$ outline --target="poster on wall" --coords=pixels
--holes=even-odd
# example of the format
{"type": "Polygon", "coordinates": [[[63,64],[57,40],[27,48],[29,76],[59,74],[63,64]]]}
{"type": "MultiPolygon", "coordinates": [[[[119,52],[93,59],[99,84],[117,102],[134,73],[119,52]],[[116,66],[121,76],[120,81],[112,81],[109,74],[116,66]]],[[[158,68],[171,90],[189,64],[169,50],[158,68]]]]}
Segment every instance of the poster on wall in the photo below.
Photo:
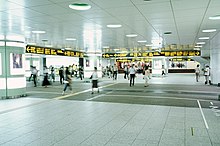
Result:
{"type": "Polygon", "coordinates": [[[24,55],[22,54],[14,53],[10,53],[10,67],[11,75],[19,75],[24,74],[24,55]]]}
{"type": "Polygon", "coordinates": [[[22,54],[20,54],[12,53],[13,65],[14,70],[15,69],[24,67],[23,66],[22,59],[22,54]]]}
{"type": "Polygon", "coordinates": [[[162,60],[154,60],[154,64],[153,68],[156,69],[161,69],[162,67],[162,60]]]}
{"type": "Polygon", "coordinates": [[[0,75],[2,75],[2,64],[1,53],[0,54],[0,75]]]}
{"type": "Polygon", "coordinates": [[[86,67],[90,67],[90,64],[89,59],[86,59],[86,67]]]}

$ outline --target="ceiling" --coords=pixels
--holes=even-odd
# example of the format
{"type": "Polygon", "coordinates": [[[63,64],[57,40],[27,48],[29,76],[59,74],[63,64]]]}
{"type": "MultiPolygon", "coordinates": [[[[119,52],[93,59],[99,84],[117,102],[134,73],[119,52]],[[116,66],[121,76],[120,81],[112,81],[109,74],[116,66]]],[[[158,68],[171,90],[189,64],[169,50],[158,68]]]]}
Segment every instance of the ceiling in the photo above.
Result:
{"type": "Polygon", "coordinates": [[[220,15],[220,0],[153,0],[149,1],[139,0],[0,0],[0,33],[5,35],[14,34],[23,35],[26,39],[26,43],[40,45],[51,45],[58,48],[69,47],[76,49],[84,50],[86,48],[96,48],[97,50],[101,49],[105,46],[109,46],[111,48],[126,48],[143,47],[147,44],[152,44],[152,39],[163,46],[161,47],[173,44],[182,45],[194,44],[198,42],[199,37],[209,36],[211,39],[220,29],[220,20],[209,20],[208,17],[215,15],[220,15]],[[91,5],[91,9],[84,11],[78,11],[69,8],[69,4],[78,3],[87,3],[91,5]],[[203,33],[201,30],[213,28],[217,29],[217,31],[213,33],[203,33]],[[107,28],[107,24],[120,24],[123,26],[119,28],[107,28]],[[43,34],[36,34],[31,32],[36,30],[42,30],[47,32],[43,34]],[[132,38],[126,37],[127,34],[136,34],[139,36],[132,38]],[[66,38],[76,38],[76,41],[67,41],[66,38]],[[138,43],[139,40],[146,40],[148,43],[138,43]],[[165,35],[164,32],[172,32],[172,35],[165,35]]]}

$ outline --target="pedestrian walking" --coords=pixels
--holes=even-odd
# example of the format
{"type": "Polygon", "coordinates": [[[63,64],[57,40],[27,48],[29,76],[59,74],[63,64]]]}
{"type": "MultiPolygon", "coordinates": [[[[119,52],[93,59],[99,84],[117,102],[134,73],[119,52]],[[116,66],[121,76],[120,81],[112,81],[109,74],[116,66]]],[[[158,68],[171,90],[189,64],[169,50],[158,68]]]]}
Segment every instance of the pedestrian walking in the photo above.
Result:
{"type": "Polygon", "coordinates": [[[98,89],[98,93],[99,93],[98,82],[98,78],[97,67],[94,67],[94,70],[90,78],[91,80],[92,78],[92,93],[90,94],[94,94],[94,88],[97,88],[98,89]]]}
{"type": "Polygon", "coordinates": [[[66,78],[64,82],[65,83],[64,88],[62,94],[63,95],[64,95],[67,88],[68,86],[70,90],[72,93],[72,83],[71,72],[69,71],[69,67],[66,67],[65,74],[65,78],[66,78]]]}
{"type": "Polygon", "coordinates": [[[199,63],[195,69],[196,81],[197,83],[199,81],[200,73],[200,72],[199,63]]]}
{"type": "Polygon", "coordinates": [[[134,64],[131,64],[133,65],[129,68],[130,80],[130,87],[133,86],[134,86],[134,81],[136,73],[136,71],[134,67],[134,64]]]}

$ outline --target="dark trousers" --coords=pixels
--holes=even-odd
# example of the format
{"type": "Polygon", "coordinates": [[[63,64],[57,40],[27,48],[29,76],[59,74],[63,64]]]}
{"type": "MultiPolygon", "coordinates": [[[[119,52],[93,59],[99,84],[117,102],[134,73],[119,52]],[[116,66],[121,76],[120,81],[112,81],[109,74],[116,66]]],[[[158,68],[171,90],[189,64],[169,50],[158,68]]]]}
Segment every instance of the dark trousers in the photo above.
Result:
{"type": "Polygon", "coordinates": [[[134,84],[135,74],[130,74],[130,86],[133,85],[134,87],[134,84]]]}
{"type": "Polygon", "coordinates": [[[62,75],[60,75],[60,84],[63,84],[64,78],[64,76],[62,75]]]}
{"type": "Polygon", "coordinates": [[[66,83],[64,87],[64,90],[62,91],[66,91],[66,90],[69,85],[69,88],[72,92],[72,87],[70,83],[66,83]]]}
{"type": "Polygon", "coordinates": [[[35,75],[33,75],[34,86],[36,87],[37,86],[37,82],[36,79],[37,81],[37,76],[35,75]]]}
{"type": "Polygon", "coordinates": [[[29,82],[30,81],[33,75],[32,73],[29,78],[29,82]]]}
{"type": "Polygon", "coordinates": [[[113,80],[117,80],[117,71],[114,71],[113,74],[113,80]]]}
{"type": "Polygon", "coordinates": [[[125,80],[128,76],[128,72],[126,71],[124,71],[124,78],[125,80]]]}

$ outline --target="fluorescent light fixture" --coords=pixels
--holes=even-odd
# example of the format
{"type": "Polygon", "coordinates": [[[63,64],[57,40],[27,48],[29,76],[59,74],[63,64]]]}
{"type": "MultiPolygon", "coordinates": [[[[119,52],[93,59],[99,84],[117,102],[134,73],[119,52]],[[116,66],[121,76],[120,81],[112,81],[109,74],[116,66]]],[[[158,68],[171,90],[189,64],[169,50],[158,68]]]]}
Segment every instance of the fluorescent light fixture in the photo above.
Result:
{"type": "Polygon", "coordinates": [[[91,7],[91,5],[83,3],[73,3],[75,4],[71,4],[68,6],[72,9],[77,10],[89,10],[91,7]]]}
{"type": "Polygon", "coordinates": [[[67,41],[75,41],[77,39],[73,38],[66,38],[67,41]]]}
{"type": "Polygon", "coordinates": [[[205,29],[207,30],[202,30],[202,32],[215,32],[217,30],[215,29],[205,29]]]}
{"type": "Polygon", "coordinates": [[[104,46],[102,47],[106,49],[107,48],[111,48],[108,46],[104,46]]]}
{"type": "Polygon", "coordinates": [[[42,39],[43,42],[48,42],[48,39],[42,39]]]}
{"type": "Polygon", "coordinates": [[[44,31],[32,31],[32,33],[36,33],[40,34],[47,33],[44,31]]]}
{"type": "Polygon", "coordinates": [[[193,47],[197,48],[201,48],[203,46],[199,45],[197,45],[193,47]]]}
{"type": "Polygon", "coordinates": [[[72,48],[68,47],[66,47],[65,50],[72,50],[72,48]]]}
{"type": "Polygon", "coordinates": [[[194,50],[200,50],[200,48],[196,47],[198,48],[194,48],[194,50]]]}
{"type": "Polygon", "coordinates": [[[173,33],[171,32],[164,32],[165,35],[169,35],[173,33]]]}
{"type": "Polygon", "coordinates": [[[205,44],[205,42],[197,42],[196,44],[200,45],[205,44]]]}
{"type": "Polygon", "coordinates": [[[210,38],[208,37],[201,37],[198,39],[203,40],[208,40],[210,38]]]}
{"type": "Polygon", "coordinates": [[[141,40],[136,42],[140,43],[146,43],[148,41],[144,40],[141,40]]]}
{"type": "Polygon", "coordinates": [[[152,44],[147,44],[144,46],[151,47],[154,45],[152,44]]]}
{"type": "Polygon", "coordinates": [[[112,28],[118,28],[122,26],[123,25],[117,24],[111,24],[107,25],[107,27],[112,28]]]}
{"type": "Polygon", "coordinates": [[[135,34],[129,34],[125,36],[129,37],[137,37],[139,35],[135,34]]]}
{"type": "Polygon", "coordinates": [[[217,15],[209,17],[210,20],[219,20],[220,19],[220,15],[217,15]]]}

